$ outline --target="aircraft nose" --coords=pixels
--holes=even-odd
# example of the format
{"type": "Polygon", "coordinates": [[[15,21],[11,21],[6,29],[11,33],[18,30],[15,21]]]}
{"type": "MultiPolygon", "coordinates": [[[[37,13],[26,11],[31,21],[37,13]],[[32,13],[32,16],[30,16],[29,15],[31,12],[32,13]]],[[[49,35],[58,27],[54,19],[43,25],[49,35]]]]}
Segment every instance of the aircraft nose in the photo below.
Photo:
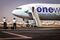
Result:
{"type": "Polygon", "coordinates": [[[27,13],[26,14],[24,10],[13,10],[12,13],[13,15],[20,16],[29,16],[27,13]]]}
{"type": "Polygon", "coordinates": [[[12,14],[16,14],[16,11],[18,10],[14,10],[13,9],[12,14]]]}
{"type": "Polygon", "coordinates": [[[20,15],[20,12],[22,11],[18,10],[13,10],[12,13],[14,15],[20,15]]]}

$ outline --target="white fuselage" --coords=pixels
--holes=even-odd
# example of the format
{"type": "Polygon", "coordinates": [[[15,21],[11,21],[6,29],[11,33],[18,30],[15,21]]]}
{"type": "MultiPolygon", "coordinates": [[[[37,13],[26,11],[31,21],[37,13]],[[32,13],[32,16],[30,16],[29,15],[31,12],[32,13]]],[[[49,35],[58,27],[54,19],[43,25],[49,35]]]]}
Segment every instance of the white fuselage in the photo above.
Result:
{"type": "Polygon", "coordinates": [[[31,3],[33,4],[28,4],[17,7],[16,9],[12,11],[13,14],[19,17],[26,18],[32,18],[32,15],[31,17],[29,13],[32,13],[32,7],[36,8],[34,10],[35,13],[39,14],[40,19],[45,19],[49,20],[47,19],[51,20],[49,19],[55,20],[59,20],[60,18],[60,4],[50,4],[42,3],[44,4],[40,3],[31,3]]]}

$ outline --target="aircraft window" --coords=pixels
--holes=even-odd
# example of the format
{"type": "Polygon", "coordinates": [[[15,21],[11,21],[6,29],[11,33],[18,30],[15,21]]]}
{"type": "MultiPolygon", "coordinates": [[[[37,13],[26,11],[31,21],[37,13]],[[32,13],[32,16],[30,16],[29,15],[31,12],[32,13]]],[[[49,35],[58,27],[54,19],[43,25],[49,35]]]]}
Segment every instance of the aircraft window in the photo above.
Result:
{"type": "Polygon", "coordinates": [[[18,9],[23,9],[21,8],[15,8],[18,9]]]}

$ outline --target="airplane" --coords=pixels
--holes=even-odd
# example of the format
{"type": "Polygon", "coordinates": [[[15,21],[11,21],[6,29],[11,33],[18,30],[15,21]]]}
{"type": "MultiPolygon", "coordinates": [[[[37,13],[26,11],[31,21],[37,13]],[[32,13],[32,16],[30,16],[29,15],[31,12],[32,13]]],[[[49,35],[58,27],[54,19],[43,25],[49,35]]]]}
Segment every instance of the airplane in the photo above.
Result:
{"type": "Polygon", "coordinates": [[[34,12],[38,14],[40,18],[40,20],[60,20],[60,4],[53,4],[41,3],[33,3],[31,4],[27,4],[19,6],[14,10],[13,9],[12,14],[18,17],[20,17],[24,19],[33,19],[32,14],[32,7],[36,8],[34,10],[34,12]]]}

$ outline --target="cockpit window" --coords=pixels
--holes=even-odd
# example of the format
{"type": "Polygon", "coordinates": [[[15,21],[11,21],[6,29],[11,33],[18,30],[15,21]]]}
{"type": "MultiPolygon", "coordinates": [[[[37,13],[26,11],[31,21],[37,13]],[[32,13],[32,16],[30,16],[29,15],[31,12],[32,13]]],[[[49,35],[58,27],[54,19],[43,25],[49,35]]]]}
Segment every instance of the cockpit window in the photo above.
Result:
{"type": "Polygon", "coordinates": [[[23,9],[21,8],[15,8],[18,9],[23,9]]]}
{"type": "Polygon", "coordinates": [[[27,13],[28,13],[28,9],[27,11],[24,12],[27,13]]]}

